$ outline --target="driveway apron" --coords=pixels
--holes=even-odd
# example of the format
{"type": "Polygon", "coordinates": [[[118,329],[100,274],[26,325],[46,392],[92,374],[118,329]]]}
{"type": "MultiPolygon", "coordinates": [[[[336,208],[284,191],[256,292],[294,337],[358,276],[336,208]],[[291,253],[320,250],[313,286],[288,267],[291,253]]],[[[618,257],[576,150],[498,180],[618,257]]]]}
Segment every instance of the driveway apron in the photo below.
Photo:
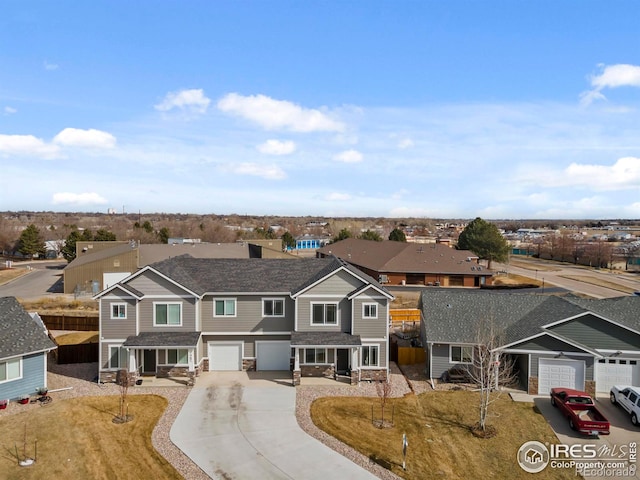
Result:
{"type": "Polygon", "coordinates": [[[184,404],[172,427],[170,434],[171,440],[204,471],[213,478],[232,479],[313,479],[324,480],[337,474],[342,479],[372,479],[376,477],[307,434],[298,426],[295,414],[295,387],[285,385],[233,381],[226,383],[197,382],[184,404]]]}

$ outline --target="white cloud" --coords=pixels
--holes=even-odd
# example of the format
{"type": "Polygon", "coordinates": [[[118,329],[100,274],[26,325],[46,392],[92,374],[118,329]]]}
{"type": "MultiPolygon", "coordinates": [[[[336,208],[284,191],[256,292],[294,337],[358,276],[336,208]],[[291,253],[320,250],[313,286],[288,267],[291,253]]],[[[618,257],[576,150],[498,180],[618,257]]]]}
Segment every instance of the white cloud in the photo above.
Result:
{"type": "Polygon", "coordinates": [[[179,109],[185,112],[202,114],[206,112],[211,101],[208,97],[205,96],[202,89],[187,89],[174,92],[169,92],[165,97],[162,102],[154,106],[155,110],[166,112],[175,109],[179,109]]]}
{"type": "Polygon", "coordinates": [[[287,155],[293,153],[296,149],[296,144],[292,141],[282,141],[271,139],[257,146],[258,151],[264,154],[273,155],[287,155]]]}
{"type": "Polygon", "coordinates": [[[277,165],[262,165],[255,163],[246,162],[235,165],[227,165],[223,167],[223,170],[229,171],[236,174],[243,175],[258,176],[270,180],[281,180],[287,177],[285,172],[277,165]]]}
{"type": "Polygon", "coordinates": [[[0,153],[12,155],[20,155],[35,156],[49,159],[59,157],[59,147],[55,145],[49,144],[38,138],[32,135],[6,135],[0,134],[0,153]]]}
{"type": "Polygon", "coordinates": [[[51,63],[47,61],[44,61],[43,64],[44,69],[49,71],[53,71],[58,69],[59,67],[59,65],[51,63]]]}
{"type": "Polygon", "coordinates": [[[400,140],[398,144],[398,148],[401,149],[406,149],[414,146],[414,141],[409,138],[405,138],[401,140],[400,140]]]}
{"type": "Polygon", "coordinates": [[[17,113],[17,109],[14,108],[10,106],[5,106],[3,110],[5,115],[9,115],[17,113]]]}
{"type": "Polygon", "coordinates": [[[116,138],[112,135],[110,133],[94,129],[90,129],[86,130],[73,128],[66,128],[54,137],[53,142],[56,144],[70,147],[93,148],[113,148],[116,143],[116,138]]]}
{"type": "Polygon", "coordinates": [[[346,201],[351,200],[352,196],[351,195],[346,193],[333,192],[326,195],[325,199],[329,201],[346,201]]]}
{"type": "Polygon", "coordinates": [[[588,105],[595,100],[607,99],[601,92],[604,88],[615,88],[627,86],[636,87],[640,87],[640,66],[625,64],[617,64],[615,65],[598,65],[601,69],[601,73],[597,75],[590,75],[590,82],[593,89],[585,92],[580,95],[582,105],[588,105]]]}
{"type": "Polygon", "coordinates": [[[341,152],[341,153],[334,155],[333,159],[345,163],[357,163],[362,161],[363,157],[362,153],[352,149],[341,152]]]}
{"type": "Polygon", "coordinates": [[[279,129],[300,132],[331,131],[341,131],[345,128],[342,123],[334,120],[320,110],[303,108],[291,102],[273,99],[264,95],[243,96],[236,93],[230,93],[221,98],[218,102],[217,106],[220,110],[252,121],[269,130],[275,130],[279,129]]]}
{"type": "Polygon", "coordinates": [[[93,205],[103,205],[108,203],[106,199],[97,193],[93,192],[81,193],[60,192],[53,195],[52,203],[55,205],[61,205],[61,204],[78,206],[93,205]]]}

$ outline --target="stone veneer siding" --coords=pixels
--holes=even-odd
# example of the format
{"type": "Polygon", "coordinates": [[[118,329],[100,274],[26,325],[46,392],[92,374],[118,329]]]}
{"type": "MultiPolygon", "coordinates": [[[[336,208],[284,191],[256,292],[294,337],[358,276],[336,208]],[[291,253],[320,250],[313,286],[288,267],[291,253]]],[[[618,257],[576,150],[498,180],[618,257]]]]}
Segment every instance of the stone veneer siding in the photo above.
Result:
{"type": "Polygon", "coordinates": [[[366,370],[362,369],[364,370],[360,370],[360,381],[387,381],[387,373],[386,369],[374,370],[366,370]]]}
{"type": "Polygon", "coordinates": [[[538,378],[536,377],[529,377],[528,382],[528,393],[532,395],[537,395],[538,393],[538,378]]]}
{"type": "Polygon", "coordinates": [[[325,365],[301,365],[301,376],[308,377],[323,377],[334,378],[335,372],[334,365],[330,364],[325,365]]]}

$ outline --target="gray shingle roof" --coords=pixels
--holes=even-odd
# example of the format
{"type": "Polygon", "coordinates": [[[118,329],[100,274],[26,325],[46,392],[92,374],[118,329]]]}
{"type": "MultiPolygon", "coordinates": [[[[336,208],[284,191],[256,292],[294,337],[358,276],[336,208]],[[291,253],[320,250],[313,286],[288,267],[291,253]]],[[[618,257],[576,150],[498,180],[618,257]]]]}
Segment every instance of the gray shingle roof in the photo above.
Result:
{"type": "Polygon", "coordinates": [[[336,259],[326,259],[308,258],[296,260],[278,259],[199,259],[184,255],[150,265],[153,269],[163,274],[199,295],[206,293],[243,292],[281,292],[286,293],[298,291],[305,286],[318,280],[341,266],[341,262],[336,259]]]}
{"type": "Polygon", "coordinates": [[[421,307],[425,326],[427,341],[438,343],[474,343],[477,334],[476,330],[481,321],[489,321],[504,332],[503,344],[509,344],[542,333],[544,325],[586,313],[592,312],[633,329],[640,331],[640,297],[631,296],[600,300],[584,299],[570,295],[562,297],[531,294],[495,292],[480,290],[471,290],[435,288],[424,290],[421,296],[421,307]]]}
{"type": "Polygon", "coordinates": [[[143,332],[135,336],[129,336],[123,344],[126,347],[171,347],[175,348],[180,347],[196,347],[200,337],[200,332],[143,332]]]}
{"type": "Polygon", "coordinates": [[[50,340],[43,329],[17,301],[14,297],[2,297],[0,300],[0,359],[49,350],[56,348],[55,344],[50,340]]]}
{"type": "Polygon", "coordinates": [[[360,335],[353,335],[342,332],[292,332],[291,337],[291,346],[342,346],[346,347],[351,346],[359,346],[362,344],[360,335]]]}

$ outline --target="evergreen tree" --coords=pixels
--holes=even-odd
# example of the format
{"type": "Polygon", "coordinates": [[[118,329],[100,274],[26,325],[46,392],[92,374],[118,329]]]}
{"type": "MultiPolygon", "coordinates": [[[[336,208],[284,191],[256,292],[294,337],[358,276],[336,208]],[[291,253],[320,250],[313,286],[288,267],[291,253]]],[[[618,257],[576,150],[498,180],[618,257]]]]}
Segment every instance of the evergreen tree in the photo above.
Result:
{"type": "Polygon", "coordinates": [[[93,238],[94,241],[116,241],[116,235],[113,233],[105,229],[99,229],[96,233],[93,238]]]}
{"type": "Polygon", "coordinates": [[[61,251],[64,258],[69,262],[73,261],[76,257],[76,245],[77,241],[81,240],[81,236],[79,230],[74,230],[70,232],[65,241],[65,243],[61,251]]]}
{"type": "Polygon", "coordinates": [[[479,258],[488,260],[488,267],[491,268],[491,261],[505,262],[508,258],[509,246],[507,241],[501,234],[495,225],[477,217],[465,227],[458,240],[457,248],[461,250],[469,250],[476,254],[479,258]]]}
{"type": "Polygon", "coordinates": [[[18,246],[17,250],[24,255],[31,257],[38,256],[44,256],[46,249],[45,242],[38,228],[34,224],[30,224],[21,234],[18,242],[18,246]]]}
{"type": "Polygon", "coordinates": [[[333,243],[349,238],[353,237],[351,233],[347,228],[343,228],[331,241],[331,243],[333,243]]]}
{"type": "Polygon", "coordinates": [[[398,228],[396,228],[390,232],[389,239],[391,241],[406,242],[406,236],[404,232],[398,228]]]}
{"type": "Polygon", "coordinates": [[[290,232],[287,231],[282,235],[281,239],[285,247],[286,248],[290,248],[292,249],[296,247],[296,241],[294,237],[292,236],[290,232]]]}
{"type": "Polygon", "coordinates": [[[157,233],[158,238],[162,244],[168,244],[168,242],[170,235],[169,229],[166,227],[162,227],[157,233]]]}
{"type": "Polygon", "coordinates": [[[384,240],[383,239],[377,232],[371,230],[367,230],[361,234],[358,238],[360,239],[374,241],[380,242],[384,240]]]}

